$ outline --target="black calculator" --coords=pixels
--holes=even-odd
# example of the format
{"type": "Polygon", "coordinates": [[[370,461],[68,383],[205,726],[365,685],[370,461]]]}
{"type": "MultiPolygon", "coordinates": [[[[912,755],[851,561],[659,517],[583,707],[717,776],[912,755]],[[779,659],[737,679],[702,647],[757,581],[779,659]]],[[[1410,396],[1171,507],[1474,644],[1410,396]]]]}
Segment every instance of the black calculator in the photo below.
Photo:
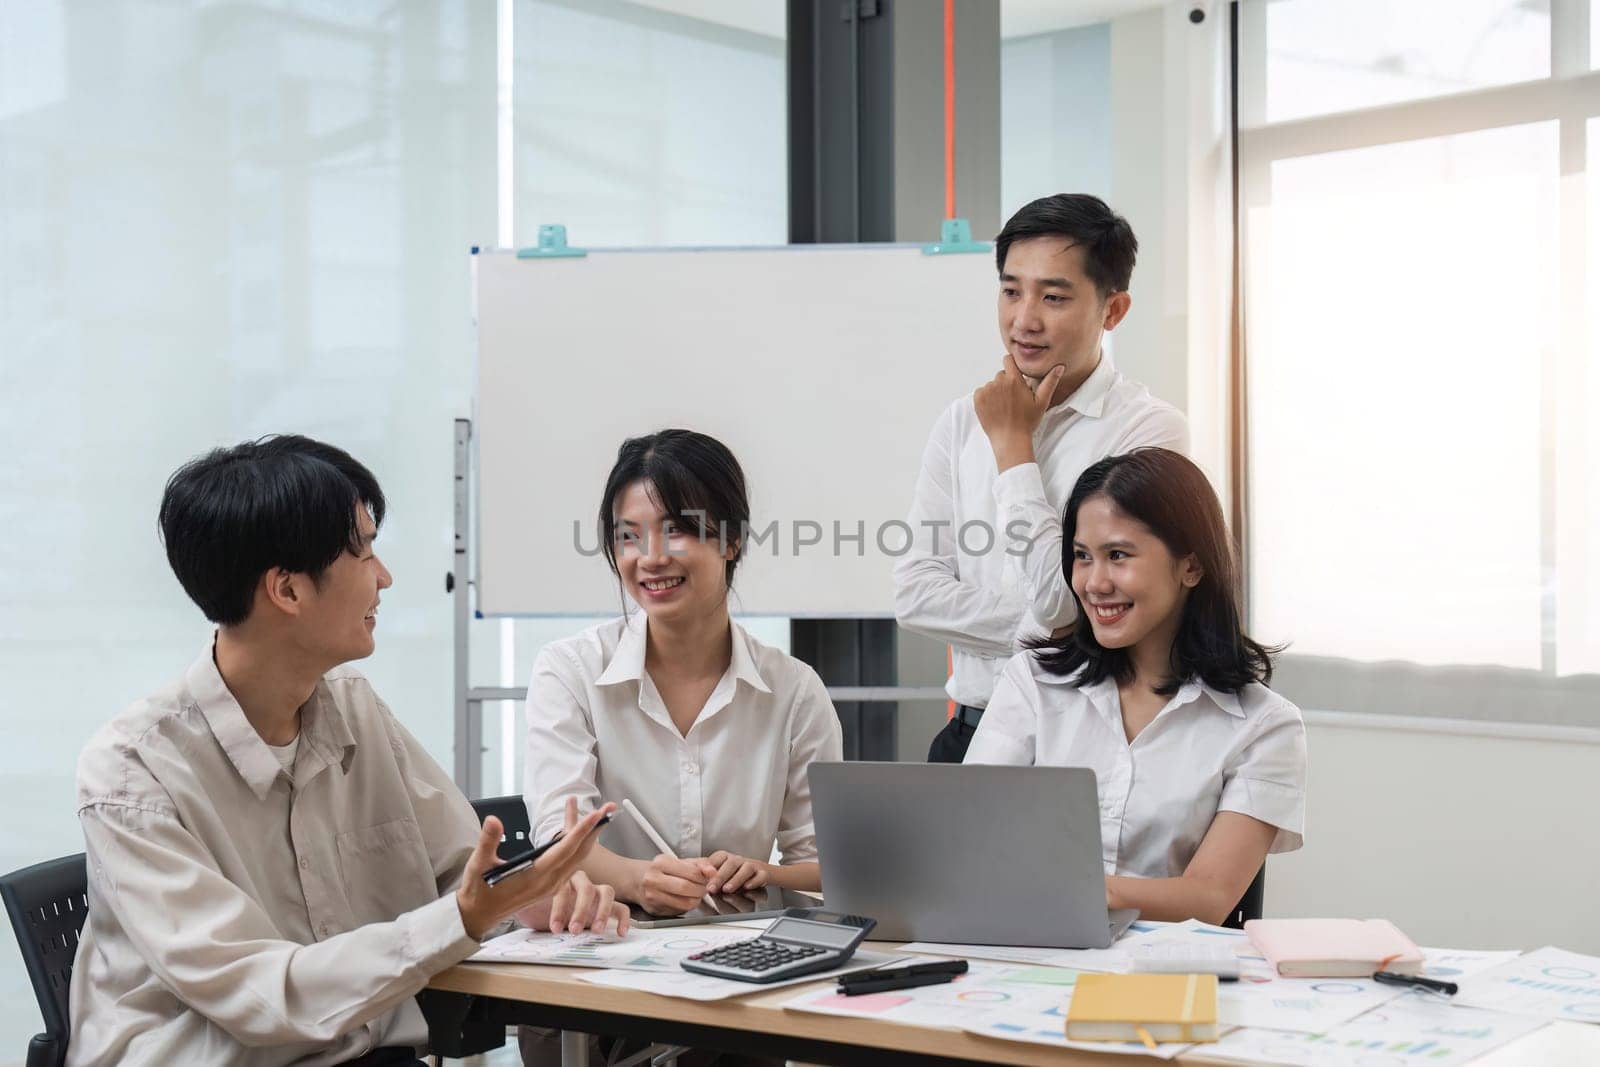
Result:
{"type": "Polygon", "coordinates": [[[847,961],[877,922],[871,918],[830,912],[813,908],[789,908],[757,938],[731,943],[691,955],[681,961],[681,966],[690,972],[754,983],[776,982],[835,968],[847,961]]]}

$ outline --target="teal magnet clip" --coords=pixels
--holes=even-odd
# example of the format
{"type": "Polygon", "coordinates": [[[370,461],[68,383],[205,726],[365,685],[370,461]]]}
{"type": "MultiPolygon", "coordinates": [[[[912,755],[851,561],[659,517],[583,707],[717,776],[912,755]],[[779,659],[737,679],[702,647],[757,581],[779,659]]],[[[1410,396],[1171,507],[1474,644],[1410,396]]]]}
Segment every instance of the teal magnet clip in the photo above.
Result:
{"type": "Polygon", "coordinates": [[[566,258],[583,257],[587,255],[586,249],[568,247],[566,229],[564,225],[547,224],[539,226],[537,246],[519,249],[516,254],[518,259],[555,258],[566,258]]]}
{"type": "Polygon", "coordinates": [[[923,245],[922,252],[926,255],[933,255],[990,252],[993,245],[989,242],[972,240],[969,220],[962,218],[944,219],[941,224],[941,237],[938,243],[923,245]]]}

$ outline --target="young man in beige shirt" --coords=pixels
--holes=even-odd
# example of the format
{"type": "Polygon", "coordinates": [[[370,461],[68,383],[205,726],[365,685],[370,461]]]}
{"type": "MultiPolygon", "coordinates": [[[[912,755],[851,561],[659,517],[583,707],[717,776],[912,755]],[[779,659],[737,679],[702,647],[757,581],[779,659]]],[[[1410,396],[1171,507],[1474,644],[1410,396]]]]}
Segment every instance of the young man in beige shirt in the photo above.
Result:
{"type": "Polygon", "coordinates": [[[118,715],[89,742],[78,763],[77,790],[89,870],[89,913],[71,979],[69,1064],[182,1063],[274,1065],[415,1064],[428,1035],[413,997],[433,974],[474,953],[481,938],[510,916],[540,928],[626,927],[626,909],[576,871],[609,804],[581,819],[569,805],[564,839],[529,870],[489,887],[481,875],[495,864],[502,828],[492,816],[480,827],[469,803],[349,662],[372,654],[380,594],[393,581],[371,546],[386,505],[371,473],[341,450],[302,437],[282,436],[211,452],[181,468],[167,484],[159,517],[168,558],[182,586],[218,629],[182,677],[118,715]]]}

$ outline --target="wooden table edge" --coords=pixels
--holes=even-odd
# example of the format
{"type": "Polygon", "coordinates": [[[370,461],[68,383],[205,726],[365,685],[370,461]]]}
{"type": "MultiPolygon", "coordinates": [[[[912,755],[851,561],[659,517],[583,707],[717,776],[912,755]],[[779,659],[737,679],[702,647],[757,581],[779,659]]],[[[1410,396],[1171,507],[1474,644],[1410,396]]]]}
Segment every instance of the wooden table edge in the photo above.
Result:
{"type": "Polygon", "coordinates": [[[833,978],[717,1001],[698,1001],[594,984],[576,978],[586,969],[522,963],[461,963],[435,975],[427,988],[487,997],[796,1038],[1026,1067],[1131,1067],[1135,1064],[1158,1062],[1154,1057],[1051,1047],[984,1037],[956,1029],[940,1029],[888,1021],[790,1011],[781,1005],[802,993],[827,989],[833,978]]]}

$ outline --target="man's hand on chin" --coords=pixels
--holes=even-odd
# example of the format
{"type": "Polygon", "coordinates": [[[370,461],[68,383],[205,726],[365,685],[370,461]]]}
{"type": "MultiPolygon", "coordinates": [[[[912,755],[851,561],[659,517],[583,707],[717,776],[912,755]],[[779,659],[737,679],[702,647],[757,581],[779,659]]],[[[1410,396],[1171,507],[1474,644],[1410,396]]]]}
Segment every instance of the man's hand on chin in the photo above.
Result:
{"type": "Polygon", "coordinates": [[[1050,404],[1057,384],[1066,371],[1064,365],[1057,364],[1041,379],[1032,379],[1022,374],[1011,354],[1006,353],[1002,370],[990,381],[981,386],[974,394],[974,404],[978,418],[995,454],[998,469],[1001,473],[1015,466],[1035,461],[1032,437],[1050,404]]]}

